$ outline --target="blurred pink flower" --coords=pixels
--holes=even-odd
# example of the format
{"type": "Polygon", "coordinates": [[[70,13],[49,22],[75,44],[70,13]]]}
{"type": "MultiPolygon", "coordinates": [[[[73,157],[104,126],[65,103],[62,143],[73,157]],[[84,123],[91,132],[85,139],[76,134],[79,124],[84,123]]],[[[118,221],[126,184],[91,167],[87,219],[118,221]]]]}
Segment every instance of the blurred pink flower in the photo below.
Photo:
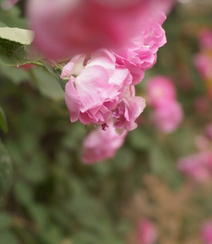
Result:
{"type": "Polygon", "coordinates": [[[201,233],[201,234],[203,241],[204,244],[212,244],[212,221],[206,221],[202,224],[201,233]]]}
{"type": "Polygon", "coordinates": [[[194,65],[204,80],[205,79],[212,80],[212,58],[207,54],[203,53],[199,53],[194,56],[194,65]]]}
{"type": "Polygon", "coordinates": [[[147,20],[151,17],[157,18],[158,13],[162,10],[166,10],[170,3],[166,2],[165,5],[162,0],[89,0],[29,0],[27,9],[30,26],[35,33],[34,46],[49,59],[57,59],[68,58],[80,53],[89,53],[100,48],[107,48],[118,49],[127,43],[129,39],[135,35],[137,31],[138,31],[147,25],[147,20]]]}
{"type": "Polygon", "coordinates": [[[101,127],[99,127],[93,131],[84,139],[83,145],[82,162],[86,164],[92,164],[103,160],[109,158],[113,158],[115,155],[117,150],[121,147],[124,142],[127,132],[125,131],[120,135],[117,134],[114,127],[113,128],[112,123],[109,123],[108,127],[105,131],[104,129],[103,131],[101,127]]]}
{"type": "Polygon", "coordinates": [[[205,28],[201,30],[199,37],[199,41],[201,49],[212,49],[212,30],[208,28],[205,28]]]}
{"type": "Polygon", "coordinates": [[[145,219],[140,222],[138,228],[138,244],[154,244],[156,242],[157,238],[157,231],[155,226],[151,220],[145,219]]]}
{"type": "Polygon", "coordinates": [[[161,26],[163,22],[164,22],[166,18],[165,14],[161,12],[155,19],[146,20],[146,25],[144,25],[135,37],[131,39],[127,45],[115,53],[116,58],[116,62],[121,65],[123,65],[129,69],[133,78],[133,85],[138,84],[143,79],[144,75],[144,71],[151,68],[155,64],[157,57],[156,52],[157,54],[158,49],[166,43],[166,39],[165,32],[161,26]]]}
{"type": "Polygon", "coordinates": [[[182,121],[183,117],[183,112],[182,107],[180,103],[174,101],[174,102],[167,103],[169,102],[163,104],[161,107],[157,107],[152,113],[153,122],[159,130],[165,133],[171,133],[177,129],[179,125],[182,121]]]}
{"type": "Polygon", "coordinates": [[[66,104],[70,112],[70,117],[72,123],[79,119],[84,125],[91,123],[105,125],[113,116],[114,125],[120,130],[131,130],[136,127],[135,120],[143,110],[145,106],[145,102],[143,98],[137,97],[135,95],[134,87],[131,86],[132,78],[127,68],[120,66],[116,66],[115,57],[111,52],[105,49],[101,49],[91,54],[90,60],[86,60],[86,55],[77,55],[62,69],[61,79],[67,76],[71,76],[69,81],[66,85],[65,90],[65,98],[66,104]]]}
{"type": "Polygon", "coordinates": [[[147,94],[148,100],[151,106],[152,106],[155,108],[163,106],[164,104],[168,104],[176,101],[176,91],[172,81],[168,78],[164,76],[155,76],[147,81],[147,94]]]}
{"type": "Polygon", "coordinates": [[[198,182],[203,182],[207,180],[211,175],[212,171],[212,153],[210,152],[202,152],[196,154],[190,155],[186,157],[184,157],[178,160],[178,168],[181,172],[197,181],[198,182]]]}

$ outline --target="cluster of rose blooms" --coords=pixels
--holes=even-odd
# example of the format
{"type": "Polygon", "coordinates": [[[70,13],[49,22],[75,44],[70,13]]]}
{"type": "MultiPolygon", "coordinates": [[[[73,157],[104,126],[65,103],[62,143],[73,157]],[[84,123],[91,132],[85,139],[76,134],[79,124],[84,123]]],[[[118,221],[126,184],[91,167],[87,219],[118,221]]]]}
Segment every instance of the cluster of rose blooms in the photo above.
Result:
{"type": "Polygon", "coordinates": [[[156,61],[158,49],[166,43],[166,37],[162,25],[166,17],[164,12],[168,12],[173,5],[173,1],[163,0],[53,0],[50,5],[48,0],[29,0],[27,9],[30,26],[35,33],[34,46],[47,58],[54,61],[71,60],[62,68],[61,78],[68,81],[65,87],[65,101],[70,113],[70,122],[80,121],[83,125],[93,124],[97,128],[84,140],[83,162],[90,163],[114,156],[117,149],[122,145],[127,132],[137,128],[136,120],[145,107],[145,100],[141,97],[135,95],[135,85],[142,81],[146,70],[152,68],[156,61]]]}
{"type": "Polygon", "coordinates": [[[165,14],[161,13],[158,17],[152,20],[138,32],[138,35],[131,39],[127,45],[115,52],[109,49],[103,48],[93,52],[89,55],[83,54],[75,55],[68,64],[65,65],[62,71],[61,78],[69,77],[65,89],[65,98],[66,104],[70,112],[71,123],[79,120],[82,124],[86,125],[91,123],[95,125],[100,125],[102,129],[98,129],[87,137],[84,144],[84,148],[83,161],[87,163],[100,160],[104,158],[113,156],[115,151],[122,144],[127,131],[131,131],[137,127],[136,120],[143,110],[145,106],[145,100],[141,97],[135,95],[135,85],[139,83],[144,76],[144,72],[155,64],[156,60],[156,55],[158,48],[165,44],[166,40],[165,33],[161,26],[165,18],[165,14]],[[91,149],[96,149],[94,154],[91,149]],[[103,152],[109,152],[108,156],[103,152]],[[107,150],[104,149],[107,144],[107,150]]]}

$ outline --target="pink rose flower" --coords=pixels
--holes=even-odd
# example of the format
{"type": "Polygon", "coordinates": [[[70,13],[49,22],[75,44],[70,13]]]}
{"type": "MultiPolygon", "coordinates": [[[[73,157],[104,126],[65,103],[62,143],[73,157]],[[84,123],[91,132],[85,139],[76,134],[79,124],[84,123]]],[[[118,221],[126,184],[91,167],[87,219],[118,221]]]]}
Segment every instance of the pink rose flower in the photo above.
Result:
{"type": "Polygon", "coordinates": [[[28,8],[27,8],[30,26],[35,33],[34,46],[48,58],[53,59],[69,58],[79,53],[89,53],[100,48],[108,48],[117,49],[126,44],[130,38],[134,36],[142,27],[146,22],[147,18],[152,16],[157,17],[159,10],[166,9],[165,5],[161,3],[161,0],[96,0],[28,0],[28,8]]]}
{"type": "Polygon", "coordinates": [[[65,90],[65,98],[66,104],[70,112],[70,117],[72,123],[79,119],[84,125],[92,123],[95,124],[100,124],[104,126],[113,116],[114,126],[123,131],[124,129],[131,130],[136,127],[135,120],[143,110],[145,106],[145,102],[143,98],[137,97],[135,96],[134,87],[131,86],[132,78],[128,70],[124,67],[120,66],[116,66],[114,54],[105,49],[101,49],[93,53],[92,54],[90,59],[86,59],[86,55],[77,55],[62,69],[61,79],[70,75],[70,79],[66,85],[65,90]]]}
{"type": "Polygon", "coordinates": [[[155,108],[160,107],[167,103],[170,103],[175,102],[176,98],[176,91],[172,81],[168,78],[164,76],[156,76],[147,81],[147,94],[148,100],[151,106],[152,106],[155,108]]]}
{"type": "Polygon", "coordinates": [[[136,96],[135,95],[135,90],[134,86],[130,86],[128,90],[127,92],[126,90],[124,97],[120,103],[117,106],[112,115],[112,116],[114,123],[114,127],[121,133],[124,129],[128,131],[135,130],[133,129],[137,128],[137,123],[136,125],[135,121],[143,111],[145,107],[145,101],[142,97],[136,96]]]}
{"type": "Polygon", "coordinates": [[[161,12],[157,17],[157,18],[146,20],[145,24],[141,28],[140,32],[133,38],[129,41],[127,45],[115,53],[117,63],[125,66],[129,69],[133,77],[133,85],[137,84],[143,79],[145,70],[152,68],[156,62],[157,56],[156,54],[159,48],[163,46],[166,42],[165,32],[161,26],[163,22],[164,22],[166,18],[165,14],[161,12]]]}
{"type": "Polygon", "coordinates": [[[115,155],[117,150],[121,147],[124,142],[127,132],[125,131],[120,135],[118,135],[110,122],[108,127],[105,131],[104,129],[103,131],[101,127],[99,127],[93,131],[84,139],[83,145],[82,162],[86,164],[92,164],[103,160],[109,158],[113,158],[115,155]]]}
{"type": "Polygon", "coordinates": [[[178,169],[183,173],[188,176],[192,178],[196,181],[199,182],[203,182],[207,180],[210,176],[212,172],[212,153],[210,152],[202,152],[200,153],[195,154],[185,157],[184,157],[178,160],[178,169]]]}
{"type": "Polygon", "coordinates": [[[203,241],[204,244],[212,244],[212,222],[210,221],[205,221],[202,226],[201,230],[201,234],[203,241]]]}
{"type": "Polygon", "coordinates": [[[166,103],[162,105],[164,106],[158,107],[152,112],[152,118],[154,123],[159,130],[165,133],[171,133],[177,129],[179,125],[182,121],[183,117],[183,112],[181,104],[177,102],[173,102],[169,103],[166,103]]]}
{"type": "Polygon", "coordinates": [[[157,238],[157,231],[155,226],[151,220],[145,219],[139,223],[138,230],[138,243],[141,244],[154,244],[156,242],[157,238]]]}

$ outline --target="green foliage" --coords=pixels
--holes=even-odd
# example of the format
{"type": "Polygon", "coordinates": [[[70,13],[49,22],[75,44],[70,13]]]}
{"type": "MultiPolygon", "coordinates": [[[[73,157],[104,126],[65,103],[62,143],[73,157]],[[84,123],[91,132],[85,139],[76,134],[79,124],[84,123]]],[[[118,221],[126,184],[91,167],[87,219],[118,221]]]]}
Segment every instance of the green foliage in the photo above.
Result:
{"type": "Polygon", "coordinates": [[[2,142],[0,140],[0,202],[2,201],[5,196],[8,192],[11,187],[13,180],[13,173],[11,161],[10,157],[4,146],[2,142]]]}
{"type": "Polygon", "coordinates": [[[6,118],[4,112],[0,106],[0,128],[5,132],[9,131],[8,130],[8,128],[6,118]]]}

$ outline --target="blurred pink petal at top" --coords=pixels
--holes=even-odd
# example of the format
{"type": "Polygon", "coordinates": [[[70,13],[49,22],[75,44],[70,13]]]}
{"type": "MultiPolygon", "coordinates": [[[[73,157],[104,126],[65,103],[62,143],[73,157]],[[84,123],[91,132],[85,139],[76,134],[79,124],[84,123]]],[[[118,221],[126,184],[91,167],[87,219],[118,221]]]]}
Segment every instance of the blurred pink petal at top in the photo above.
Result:
{"type": "Polygon", "coordinates": [[[30,26],[35,33],[35,37],[34,44],[37,49],[49,59],[56,59],[69,58],[79,53],[89,53],[95,50],[103,47],[107,48],[111,48],[115,50],[126,44],[130,38],[134,36],[137,32],[147,24],[147,18],[156,18],[160,11],[161,10],[165,9],[164,4],[161,4],[161,0],[114,0],[107,0],[102,1],[98,0],[29,0],[27,9],[30,26]]]}
{"type": "Polygon", "coordinates": [[[127,132],[125,131],[120,135],[117,134],[114,127],[113,128],[112,124],[108,124],[108,127],[104,130],[100,127],[94,130],[84,139],[83,145],[82,162],[86,164],[92,164],[103,160],[108,158],[112,158],[115,156],[116,152],[122,145],[126,136],[127,132]]]}
{"type": "Polygon", "coordinates": [[[155,226],[151,220],[145,219],[139,223],[138,230],[138,244],[154,244],[156,242],[157,238],[157,231],[155,226]]]}
{"type": "Polygon", "coordinates": [[[205,221],[202,226],[201,230],[201,234],[203,241],[204,244],[212,244],[212,221],[205,221]]]}

